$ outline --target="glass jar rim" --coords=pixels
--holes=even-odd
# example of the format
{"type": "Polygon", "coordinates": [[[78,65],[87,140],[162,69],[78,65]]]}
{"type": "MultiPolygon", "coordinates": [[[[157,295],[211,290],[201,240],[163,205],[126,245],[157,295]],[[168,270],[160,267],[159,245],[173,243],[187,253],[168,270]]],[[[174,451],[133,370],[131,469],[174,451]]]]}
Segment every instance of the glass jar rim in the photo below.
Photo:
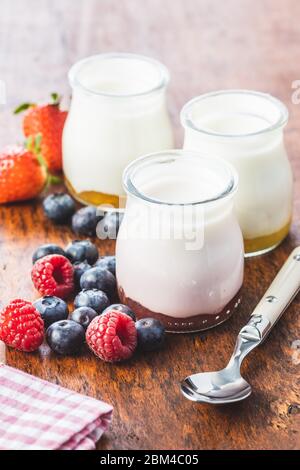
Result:
{"type": "Polygon", "coordinates": [[[159,61],[150,57],[138,54],[118,52],[113,52],[111,53],[96,54],[82,59],[76,62],[70,69],[68,75],[69,83],[72,88],[79,88],[85,92],[92,95],[113,98],[125,98],[136,97],[151,94],[165,88],[170,80],[170,75],[166,66],[159,61]],[[140,92],[128,93],[117,93],[102,91],[96,91],[89,88],[82,84],[78,77],[78,73],[83,66],[95,60],[110,60],[112,59],[117,59],[136,60],[150,64],[158,70],[159,74],[157,82],[152,86],[140,92]]]}
{"type": "Polygon", "coordinates": [[[182,108],[180,114],[180,119],[182,126],[186,129],[192,129],[208,136],[224,138],[236,139],[261,135],[278,129],[284,126],[288,122],[289,113],[287,108],[283,102],[270,94],[261,92],[243,89],[231,89],[227,90],[222,90],[206,93],[195,97],[188,101],[182,108]],[[228,133],[216,132],[212,130],[209,130],[200,126],[196,125],[191,115],[192,109],[194,105],[201,101],[223,95],[231,95],[251,95],[269,102],[276,106],[279,112],[279,117],[275,122],[264,128],[256,131],[243,133],[232,134],[228,133]]]}
{"type": "Polygon", "coordinates": [[[223,159],[215,157],[210,157],[203,155],[199,152],[183,149],[172,149],[148,154],[140,157],[135,160],[128,165],[123,172],[123,185],[127,194],[136,198],[152,204],[175,206],[192,206],[213,203],[232,195],[236,192],[238,185],[238,174],[234,167],[229,163],[223,159]],[[174,161],[178,158],[185,158],[186,156],[196,161],[214,162],[219,164],[221,168],[225,169],[228,175],[228,179],[221,191],[218,192],[212,197],[195,201],[185,202],[170,202],[150,197],[145,194],[136,187],[132,180],[136,171],[143,166],[146,166],[152,163],[170,163],[174,161]]]}

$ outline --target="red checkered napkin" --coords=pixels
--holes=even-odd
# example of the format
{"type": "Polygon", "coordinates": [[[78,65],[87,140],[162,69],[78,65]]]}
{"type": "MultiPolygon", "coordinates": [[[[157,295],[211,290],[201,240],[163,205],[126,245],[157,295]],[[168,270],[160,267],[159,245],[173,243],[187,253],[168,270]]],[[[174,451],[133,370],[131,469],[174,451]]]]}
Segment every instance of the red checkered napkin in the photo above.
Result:
{"type": "Polygon", "coordinates": [[[79,394],[37,378],[5,365],[0,364],[0,450],[27,450],[31,449],[38,450],[93,450],[97,441],[110,424],[112,412],[112,406],[100,401],[79,394]]]}

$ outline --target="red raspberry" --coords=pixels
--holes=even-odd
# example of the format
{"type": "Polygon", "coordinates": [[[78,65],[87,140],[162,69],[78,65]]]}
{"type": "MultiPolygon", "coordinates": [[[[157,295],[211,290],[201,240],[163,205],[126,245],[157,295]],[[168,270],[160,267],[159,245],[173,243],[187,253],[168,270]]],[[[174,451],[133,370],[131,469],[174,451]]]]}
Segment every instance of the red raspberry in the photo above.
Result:
{"type": "Polygon", "coordinates": [[[74,271],[71,263],[65,256],[55,254],[46,256],[40,259],[34,264],[31,272],[33,284],[40,294],[45,295],[53,295],[65,299],[71,294],[74,288],[73,275],[74,271]]]}
{"type": "Polygon", "coordinates": [[[137,344],[137,334],[134,321],[127,314],[112,309],[101,315],[94,318],[88,327],[86,333],[86,341],[92,351],[103,360],[109,362],[116,362],[128,359],[132,356],[137,344]]]}
{"type": "Polygon", "coordinates": [[[21,299],[17,299],[10,302],[0,313],[0,339],[7,345],[22,351],[30,352],[35,350],[40,346],[43,341],[44,335],[44,323],[39,312],[30,302],[21,299]]]}

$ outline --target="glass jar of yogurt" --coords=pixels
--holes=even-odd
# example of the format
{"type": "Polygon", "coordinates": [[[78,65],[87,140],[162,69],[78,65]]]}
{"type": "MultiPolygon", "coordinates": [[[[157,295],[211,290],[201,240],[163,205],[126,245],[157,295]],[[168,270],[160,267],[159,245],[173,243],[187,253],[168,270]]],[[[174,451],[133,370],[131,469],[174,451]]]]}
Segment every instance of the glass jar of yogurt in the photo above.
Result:
{"type": "Polygon", "coordinates": [[[233,209],[233,197],[237,188],[237,174],[231,165],[222,160],[203,157],[195,151],[171,150],[148,155],[138,159],[129,165],[124,172],[123,181],[127,196],[125,214],[118,234],[116,250],[116,271],[120,301],[130,306],[138,318],[153,317],[160,319],[168,331],[179,332],[204,330],[223,322],[233,313],[240,303],[240,290],[243,279],[244,255],[242,234],[233,209]]]}
{"type": "Polygon", "coordinates": [[[110,53],[89,57],[76,63],[69,72],[69,79],[72,90],[72,101],[63,134],[63,167],[67,186],[73,196],[82,203],[99,205],[109,204],[119,208],[119,197],[123,194],[122,181],[122,172],[128,163],[142,154],[173,147],[173,136],[166,104],[166,89],[169,79],[169,73],[165,66],[155,60],[134,54],[110,53]]]}
{"type": "Polygon", "coordinates": [[[275,248],[285,237],[289,231],[292,215],[292,174],[283,139],[283,130],[288,120],[288,111],[284,104],[277,99],[267,94],[243,90],[225,90],[202,95],[191,100],[183,108],[181,112],[181,121],[185,131],[184,148],[197,150],[208,156],[218,155],[233,164],[238,172],[239,178],[239,188],[235,201],[236,211],[243,234],[246,255],[262,254],[275,248]]]}

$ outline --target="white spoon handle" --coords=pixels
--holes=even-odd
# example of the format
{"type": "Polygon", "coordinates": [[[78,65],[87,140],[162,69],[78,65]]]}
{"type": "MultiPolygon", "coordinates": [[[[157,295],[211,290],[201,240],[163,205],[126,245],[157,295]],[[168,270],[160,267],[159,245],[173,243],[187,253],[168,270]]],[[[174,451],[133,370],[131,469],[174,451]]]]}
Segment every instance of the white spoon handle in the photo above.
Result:
{"type": "Polygon", "coordinates": [[[260,316],[264,319],[269,321],[272,328],[299,291],[300,287],[300,246],[295,248],[286,261],[278,273],[263,297],[254,310],[251,316],[260,316]]]}

